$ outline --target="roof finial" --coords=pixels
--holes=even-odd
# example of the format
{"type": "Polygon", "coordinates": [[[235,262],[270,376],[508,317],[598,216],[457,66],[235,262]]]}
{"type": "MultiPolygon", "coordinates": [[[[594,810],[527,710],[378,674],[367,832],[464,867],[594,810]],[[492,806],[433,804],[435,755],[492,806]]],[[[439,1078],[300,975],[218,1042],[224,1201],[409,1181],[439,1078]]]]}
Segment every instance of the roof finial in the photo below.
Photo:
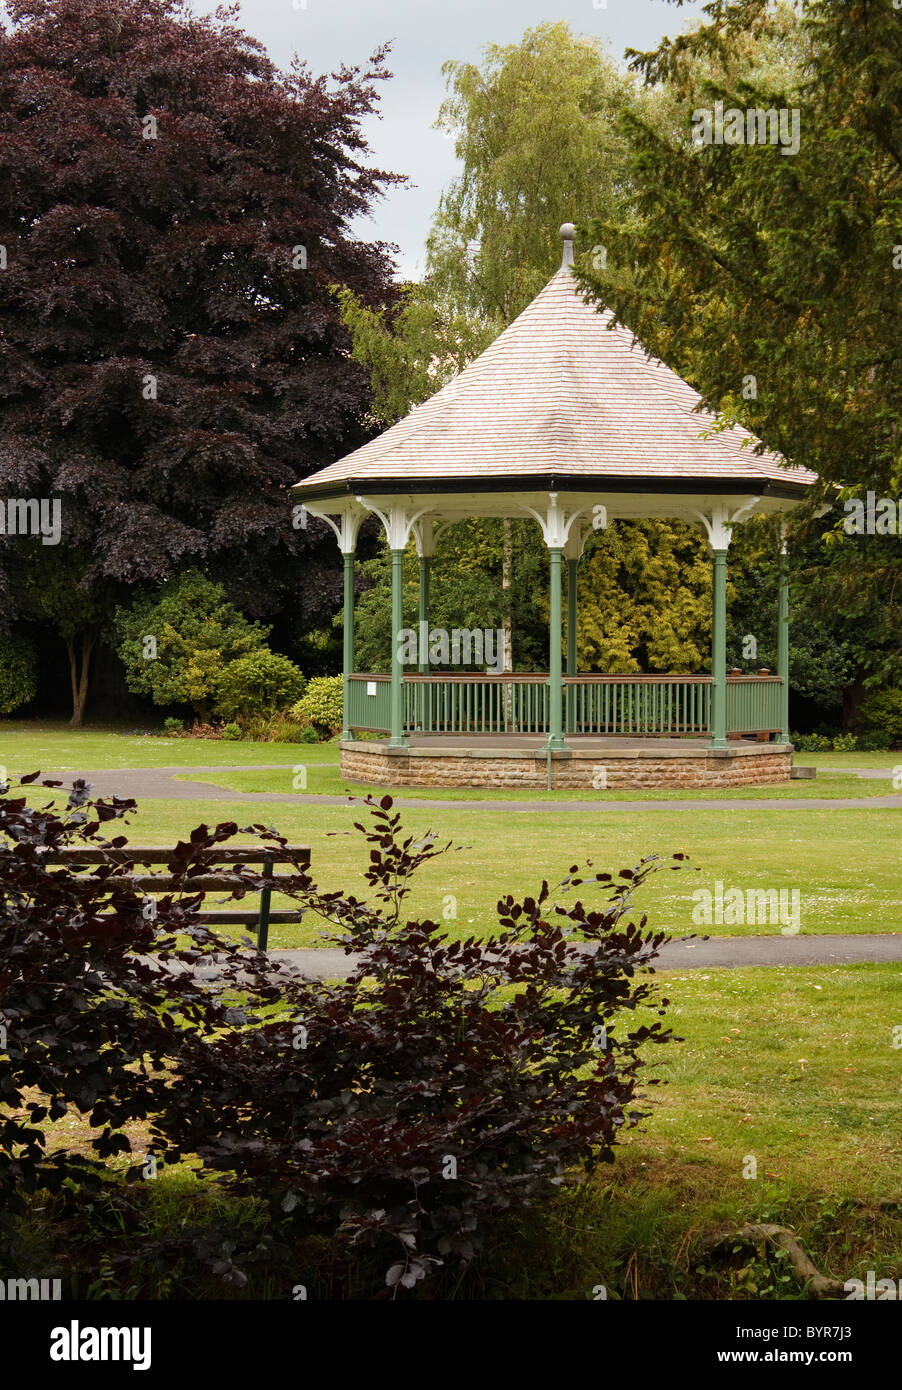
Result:
{"type": "Polygon", "coordinates": [[[560,230],[560,234],[563,241],[563,253],[561,269],[574,265],[574,240],[576,232],[576,228],[574,224],[568,222],[561,225],[560,230]]]}

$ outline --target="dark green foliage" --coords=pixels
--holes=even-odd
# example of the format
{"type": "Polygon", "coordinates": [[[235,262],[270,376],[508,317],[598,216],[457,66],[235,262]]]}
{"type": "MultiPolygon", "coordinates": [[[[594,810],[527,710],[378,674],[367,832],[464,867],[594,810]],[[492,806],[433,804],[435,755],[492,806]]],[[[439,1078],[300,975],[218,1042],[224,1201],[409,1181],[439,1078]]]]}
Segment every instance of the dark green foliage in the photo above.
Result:
{"type": "Polygon", "coordinates": [[[331,736],[341,730],[343,713],[343,680],[341,675],[311,678],[304,695],[292,706],[291,717],[304,726],[311,727],[321,736],[331,736]]]}
{"type": "Polygon", "coordinates": [[[760,0],[719,0],[707,6],[703,24],[649,54],[630,55],[650,83],[666,83],[672,118],[664,123],[624,113],[632,150],[628,216],[592,224],[588,245],[601,242],[609,251],[605,267],[587,258],[581,263],[586,283],[645,344],[694,384],[710,406],[740,420],[768,445],[829,480],[892,491],[900,484],[898,434],[902,418],[902,373],[898,371],[900,272],[897,253],[902,187],[898,134],[902,113],[902,24],[891,0],[839,5],[833,0],[802,0],[794,9],[760,0]],[[720,99],[725,108],[799,110],[799,150],[786,156],[776,145],[693,144],[693,111],[710,109],[720,99]],[[757,395],[742,394],[748,375],[756,377],[757,395]]]}
{"type": "Polygon", "coordinates": [[[229,662],[264,648],[269,629],[251,622],[228,601],[224,589],[196,571],[189,571],[165,585],[157,594],[144,596],[127,609],[117,610],[115,625],[120,641],[118,652],[124,666],[129,689],[153,700],[156,705],[185,704],[204,716],[217,700],[220,680],[229,662]]]}
{"type": "Polygon", "coordinates": [[[215,687],[215,701],[218,714],[227,719],[234,719],[240,716],[268,715],[288,707],[301,697],[305,684],[304,677],[296,665],[287,658],[263,648],[229,662],[218,677],[215,687]]]}
{"type": "Polygon", "coordinates": [[[790,739],[796,751],[808,753],[830,751],[833,745],[833,741],[830,737],[817,733],[791,733],[790,739]]]}
{"type": "Polygon", "coordinates": [[[892,688],[870,694],[864,700],[861,707],[861,717],[867,732],[882,736],[892,747],[902,745],[902,688],[892,688]]]}
{"type": "Polygon", "coordinates": [[[9,714],[32,699],[37,691],[36,664],[33,648],[24,638],[15,635],[0,637],[0,714],[9,714]]]}

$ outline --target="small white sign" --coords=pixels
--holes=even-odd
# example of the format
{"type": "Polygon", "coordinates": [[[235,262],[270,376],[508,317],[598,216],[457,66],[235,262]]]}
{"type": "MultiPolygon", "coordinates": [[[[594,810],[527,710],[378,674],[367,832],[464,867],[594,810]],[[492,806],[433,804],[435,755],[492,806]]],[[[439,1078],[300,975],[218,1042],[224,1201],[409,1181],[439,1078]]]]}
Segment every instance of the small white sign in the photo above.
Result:
{"type": "Polygon", "coordinates": [[[369,681],[367,684],[367,691],[366,689],[367,696],[371,696],[375,697],[377,693],[376,681],[369,681]]]}

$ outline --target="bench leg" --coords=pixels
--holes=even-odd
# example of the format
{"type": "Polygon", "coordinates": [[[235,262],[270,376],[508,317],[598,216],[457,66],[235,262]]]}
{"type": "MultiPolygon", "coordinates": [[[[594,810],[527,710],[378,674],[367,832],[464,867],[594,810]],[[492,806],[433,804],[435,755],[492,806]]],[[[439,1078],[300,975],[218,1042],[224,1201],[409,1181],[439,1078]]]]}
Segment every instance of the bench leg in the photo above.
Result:
{"type": "MultiPolygon", "coordinates": [[[[261,889],[260,900],[260,906],[258,922],[257,945],[258,951],[265,952],[268,948],[268,937],[271,896],[271,890],[268,886],[261,889]]],[[[265,878],[272,878],[274,870],[274,863],[272,857],[267,857],[264,861],[262,873],[265,878]]]]}

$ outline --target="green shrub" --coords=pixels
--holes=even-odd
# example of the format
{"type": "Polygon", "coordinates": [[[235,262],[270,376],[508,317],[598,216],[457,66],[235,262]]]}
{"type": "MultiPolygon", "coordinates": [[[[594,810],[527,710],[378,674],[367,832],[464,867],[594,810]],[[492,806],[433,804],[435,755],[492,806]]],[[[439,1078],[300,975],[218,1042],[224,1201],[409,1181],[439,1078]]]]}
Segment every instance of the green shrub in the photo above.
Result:
{"type": "Polygon", "coordinates": [[[865,698],[861,707],[861,714],[866,732],[878,733],[885,737],[891,746],[902,744],[902,688],[890,688],[872,693],[865,698]]]}
{"type": "Polygon", "coordinates": [[[856,751],[859,746],[859,741],[857,736],[853,734],[837,735],[833,740],[833,750],[839,752],[849,752],[856,751]]]}
{"type": "Polygon", "coordinates": [[[790,740],[798,752],[818,752],[831,751],[832,741],[829,737],[816,733],[805,734],[793,733],[790,740]]]}
{"type": "Polygon", "coordinates": [[[239,741],[243,736],[243,731],[238,723],[233,722],[227,724],[223,727],[222,734],[223,739],[230,741],[239,741]]]}
{"type": "Polygon", "coordinates": [[[301,743],[317,742],[319,737],[315,729],[310,726],[301,726],[289,713],[281,712],[270,717],[258,716],[242,717],[239,721],[243,739],[250,742],[301,743]]]}
{"type": "Polygon", "coordinates": [[[187,704],[204,723],[210,717],[218,681],[226,665],[246,654],[264,648],[270,629],[252,622],[227,601],[225,590],[196,571],[189,571],[164,585],[156,594],[136,599],[130,607],[117,610],[115,624],[120,640],[117,650],[124,667],[127,687],[134,693],[152,699],[156,705],[187,704]]]}
{"type": "Polygon", "coordinates": [[[171,736],[178,736],[184,732],[183,720],[172,717],[167,717],[164,722],[164,728],[167,734],[171,736]]]}
{"type": "Polygon", "coordinates": [[[340,675],[327,677],[316,677],[311,679],[302,698],[293,705],[290,715],[302,725],[312,726],[323,733],[330,736],[342,730],[343,704],[342,700],[343,680],[340,675]]]}
{"type": "Polygon", "coordinates": [[[272,652],[266,648],[261,648],[229,662],[216,678],[216,708],[224,718],[266,716],[291,705],[300,698],[304,690],[305,680],[298,667],[286,657],[272,652]]]}
{"type": "Polygon", "coordinates": [[[858,737],[858,749],[861,751],[875,751],[879,752],[886,751],[889,747],[889,741],[885,734],[875,731],[867,731],[858,737]]]}
{"type": "Polygon", "coordinates": [[[21,637],[13,635],[0,638],[0,714],[8,714],[33,699],[37,688],[35,655],[31,644],[21,637]]]}
{"type": "Polygon", "coordinates": [[[318,736],[315,729],[310,726],[301,726],[294,720],[284,715],[277,715],[269,721],[268,736],[271,741],[278,743],[297,743],[318,742],[318,736]]]}

